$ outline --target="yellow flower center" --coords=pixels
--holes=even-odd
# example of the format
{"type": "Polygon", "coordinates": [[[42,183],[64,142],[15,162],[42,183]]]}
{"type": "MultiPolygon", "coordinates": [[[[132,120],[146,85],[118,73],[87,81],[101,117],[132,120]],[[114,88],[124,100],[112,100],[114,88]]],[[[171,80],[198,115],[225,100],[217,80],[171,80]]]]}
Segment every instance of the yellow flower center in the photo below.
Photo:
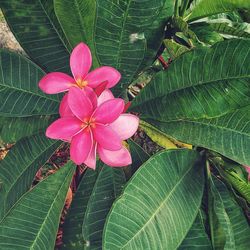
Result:
{"type": "Polygon", "coordinates": [[[95,120],[94,118],[85,118],[83,121],[83,122],[81,126],[83,129],[84,127],[89,130],[92,128],[95,128],[96,127],[95,120]]]}
{"type": "Polygon", "coordinates": [[[79,78],[76,82],[77,86],[82,89],[89,84],[88,83],[88,82],[84,80],[80,79],[79,78]]]}

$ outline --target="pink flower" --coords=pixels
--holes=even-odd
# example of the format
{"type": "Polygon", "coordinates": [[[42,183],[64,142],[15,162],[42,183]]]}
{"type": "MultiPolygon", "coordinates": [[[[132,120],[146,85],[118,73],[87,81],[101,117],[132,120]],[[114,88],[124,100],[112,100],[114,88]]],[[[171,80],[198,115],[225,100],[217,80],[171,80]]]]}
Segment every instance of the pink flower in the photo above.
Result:
{"type": "Polygon", "coordinates": [[[96,164],[96,152],[98,153],[101,160],[106,164],[110,166],[125,166],[131,164],[131,156],[128,150],[122,145],[122,141],[131,137],[137,130],[139,123],[139,119],[135,115],[122,113],[124,109],[124,101],[119,98],[114,98],[112,94],[109,90],[105,90],[98,98],[94,94],[91,99],[82,91],[78,88],[72,87],[62,101],[60,109],[61,118],[57,120],[48,127],[46,134],[49,138],[65,140],[71,142],[70,149],[70,155],[72,160],[77,164],[85,163],[89,167],[94,169],[96,164]]]}
{"type": "Polygon", "coordinates": [[[80,42],[73,50],[70,57],[70,67],[74,78],[64,73],[58,72],[53,72],[46,75],[40,80],[39,85],[40,89],[44,92],[48,94],[54,94],[67,91],[72,87],[77,87],[84,90],[87,94],[93,90],[91,89],[102,88],[100,89],[110,88],[116,85],[119,81],[121,77],[120,73],[115,69],[109,66],[105,66],[98,68],[94,70],[89,73],[92,63],[92,58],[90,50],[86,44],[80,42]]]}

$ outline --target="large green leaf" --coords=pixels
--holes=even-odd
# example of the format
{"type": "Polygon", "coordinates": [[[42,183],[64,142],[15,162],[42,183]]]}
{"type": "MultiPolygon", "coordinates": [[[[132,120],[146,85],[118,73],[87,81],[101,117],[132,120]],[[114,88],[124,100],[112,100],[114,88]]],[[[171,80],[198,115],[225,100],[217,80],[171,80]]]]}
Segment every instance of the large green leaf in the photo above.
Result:
{"type": "Polygon", "coordinates": [[[9,143],[15,142],[24,137],[25,137],[40,133],[45,130],[48,126],[55,118],[55,116],[33,116],[29,117],[0,117],[0,130],[1,138],[4,142],[9,143]]]}
{"type": "Polygon", "coordinates": [[[73,249],[101,249],[102,233],[106,217],[114,200],[120,193],[121,189],[125,182],[125,178],[123,170],[108,167],[99,162],[98,167],[95,171],[88,169],[84,175],[80,183],[70,208],[64,226],[63,243],[63,248],[68,250],[73,249]]]}
{"type": "Polygon", "coordinates": [[[44,72],[37,66],[29,60],[24,57],[20,55],[3,50],[0,50],[0,101],[1,99],[0,114],[2,116],[13,117],[17,117],[37,115],[44,115],[57,114],[58,112],[59,100],[58,96],[47,95],[42,92],[38,87],[38,83],[44,74],[44,72]]]}
{"type": "Polygon", "coordinates": [[[116,88],[116,94],[120,94],[124,89],[143,68],[151,64],[155,59],[157,51],[161,45],[164,34],[164,23],[168,17],[173,14],[173,1],[159,0],[152,1],[150,0],[141,1],[123,0],[125,1],[109,0],[105,1],[97,0],[96,27],[94,36],[95,40],[96,52],[99,60],[102,65],[109,65],[114,67],[120,71],[122,75],[121,83],[116,88]]]}
{"type": "Polygon", "coordinates": [[[50,250],[54,249],[55,240],[61,213],[69,186],[75,169],[75,166],[71,163],[69,163],[53,175],[50,176],[25,194],[12,206],[7,214],[0,222],[0,249],[16,250],[33,249],[46,250],[50,250]]]}
{"type": "Polygon", "coordinates": [[[132,103],[131,110],[141,113],[141,118],[151,118],[160,121],[178,121],[187,119],[210,118],[217,117],[250,104],[250,88],[249,84],[250,74],[250,67],[247,66],[250,64],[250,41],[246,40],[231,40],[215,44],[211,49],[199,49],[184,54],[171,64],[168,70],[156,74],[154,79],[145,87],[132,103]]]}
{"type": "Polygon", "coordinates": [[[219,222],[221,223],[226,239],[225,245],[223,249],[225,250],[238,249],[247,249],[249,245],[250,235],[250,229],[246,219],[244,216],[242,209],[241,209],[228,191],[225,185],[218,179],[215,176],[212,181],[212,186],[214,194],[215,200],[215,213],[217,214],[219,222]]]}
{"type": "Polygon", "coordinates": [[[98,67],[99,63],[95,55],[94,38],[93,34],[95,29],[96,5],[96,0],[75,0],[71,1],[63,0],[54,0],[55,11],[62,28],[72,47],[76,46],[78,43],[83,42],[87,43],[91,50],[93,61],[93,65],[95,68],[98,67]]]}
{"type": "Polygon", "coordinates": [[[53,6],[53,0],[11,0],[1,0],[0,6],[9,25],[12,31],[22,47],[29,56],[40,66],[47,71],[58,71],[69,72],[69,53],[66,47],[69,47],[54,13],[53,6]]]}
{"type": "Polygon", "coordinates": [[[211,243],[205,230],[205,226],[203,222],[202,210],[201,212],[200,210],[192,226],[184,240],[178,250],[195,250],[193,249],[201,250],[199,249],[206,250],[212,250],[212,248],[211,243]]]}
{"type": "Polygon", "coordinates": [[[214,119],[187,119],[165,122],[160,122],[152,120],[148,120],[148,122],[167,134],[179,140],[195,145],[207,148],[215,151],[225,156],[242,164],[250,165],[250,155],[247,150],[250,148],[250,112],[249,106],[247,107],[214,119]]]}
{"type": "Polygon", "coordinates": [[[17,200],[29,189],[31,185],[35,175],[38,170],[48,159],[53,153],[60,145],[60,142],[54,140],[50,140],[43,135],[37,135],[35,136],[26,138],[17,142],[15,146],[12,148],[5,158],[5,159],[0,162],[0,180],[1,184],[0,193],[0,219],[4,215],[17,200]]]}
{"type": "Polygon", "coordinates": [[[132,103],[131,110],[141,113],[141,118],[163,132],[181,141],[211,149],[241,163],[250,164],[250,156],[246,151],[250,144],[249,108],[250,100],[250,92],[249,81],[250,69],[248,66],[250,63],[249,49],[250,41],[244,40],[232,40],[216,44],[210,49],[200,49],[185,54],[175,61],[167,71],[158,73],[154,80],[146,86],[144,90],[140,93],[132,103]]]}
{"type": "Polygon", "coordinates": [[[175,249],[180,245],[191,227],[194,221],[200,207],[203,190],[204,179],[203,175],[204,169],[204,164],[198,160],[199,156],[197,152],[185,149],[183,150],[171,150],[162,152],[150,158],[136,173],[129,182],[120,198],[114,204],[107,220],[105,227],[103,249],[166,249],[170,250],[175,249]]]}
{"type": "Polygon", "coordinates": [[[214,15],[214,14],[223,13],[235,11],[237,9],[250,9],[250,2],[245,0],[208,0],[210,1],[204,0],[197,0],[192,4],[191,13],[186,17],[191,21],[195,21],[193,20],[199,19],[203,17],[214,15]]]}

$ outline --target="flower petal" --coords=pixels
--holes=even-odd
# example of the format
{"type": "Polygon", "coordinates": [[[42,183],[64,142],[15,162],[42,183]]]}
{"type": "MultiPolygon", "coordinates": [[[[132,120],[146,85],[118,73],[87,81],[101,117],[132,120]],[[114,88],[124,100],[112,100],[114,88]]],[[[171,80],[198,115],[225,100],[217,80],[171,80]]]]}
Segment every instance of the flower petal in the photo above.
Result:
{"type": "Polygon", "coordinates": [[[64,95],[61,101],[59,108],[59,113],[61,117],[70,117],[74,116],[74,115],[69,107],[68,102],[68,93],[64,95]]]}
{"type": "Polygon", "coordinates": [[[81,42],[81,43],[78,44],[73,50],[70,57],[70,65],[72,73],[76,81],[79,80],[83,80],[85,76],[86,76],[90,69],[92,64],[92,58],[91,53],[89,47],[85,44],[81,42]]]}
{"type": "Polygon", "coordinates": [[[108,82],[109,81],[105,81],[103,82],[96,87],[95,90],[94,90],[98,97],[102,94],[103,91],[107,88],[108,82]]]}
{"type": "Polygon", "coordinates": [[[110,126],[119,136],[122,140],[125,140],[129,138],[137,131],[139,124],[139,119],[137,116],[130,114],[121,114],[114,122],[110,124],[110,126]]]}
{"type": "Polygon", "coordinates": [[[91,115],[93,111],[93,107],[91,102],[89,98],[87,96],[81,89],[75,87],[71,87],[68,94],[68,104],[71,110],[76,117],[83,121],[85,117],[86,118],[89,118],[91,115]]]}
{"type": "Polygon", "coordinates": [[[110,88],[116,85],[119,81],[121,77],[121,74],[115,69],[111,67],[107,66],[103,66],[92,71],[86,76],[84,80],[87,81],[89,86],[93,88],[96,88],[99,84],[103,82],[108,81],[107,88],[110,88]]]}
{"type": "Polygon", "coordinates": [[[100,157],[101,160],[106,164],[113,167],[121,167],[129,165],[132,163],[132,159],[129,151],[124,147],[123,146],[120,150],[114,151],[110,151],[105,149],[100,146],[98,146],[98,153],[100,157]]]}
{"type": "Polygon", "coordinates": [[[68,90],[71,86],[75,86],[75,80],[71,77],[66,74],[59,72],[55,72],[45,75],[39,82],[39,86],[42,91],[48,94],[54,94],[63,92],[68,90]]]}
{"type": "Polygon", "coordinates": [[[119,150],[122,146],[122,142],[118,135],[108,126],[107,126],[100,124],[96,124],[96,126],[93,130],[94,140],[96,140],[98,144],[99,144],[104,148],[110,150],[119,150]]]}
{"type": "Polygon", "coordinates": [[[114,99],[114,97],[112,93],[109,89],[105,89],[107,90],[104,90],[98,98],[97,102],[97,106],[99,106],[106,101],[113,99],[114,99]]]}
{"type": "Polygon", "coordinates": [[[70,149],[70,158],[78,165],[82,164],[85,161],[89,154],[93,143],[92,137],[90,131],[87,129],[84,130],[73,137],[71,142],[70,149]]]}
{"type": "Polygon", "coordinates": [[[91,150],[87,158],[84,162],[84,164],[88,166],[90,168],[95,169],[96,167],[96,157],[97,145],[95,142],[92,146],[91,150]]]}
{"type": "Polygon", "coordinates": [[[126,103],[124,108],[123,113],[126,113],[129,108],[131,105],[131,101],[130,101],[126,103]]]}
{"type": "Polygon", "coordinates": [[[97,108],[94,113],[93,116],[95,118],[96,122],[101,122],[99,123],[106,124],[111,123],[117,119],[123,111],[124,107],[124,100],[123,100],[119,98],[114,98],[103,103],[98,107],[97,108]]]}
{"type": "Polygon", "coordinates": [[[61,118],[52,123],[47,129],[46,132],[46,136],[53,139],[58,139],[70,141],[71,137],[81,130],[81,124],[82,124],[80,120],[74,117],[64,117],[66,118],[61,118]]]}
{"type": "Polygon", "coordinates": [[[83,93],[84,91],[86,95],[87,95],[91,102],[94,109],[97,107],[97,96],[95,92],[92,88],[86,86],[86,87],[83,88],[83,93]]]}

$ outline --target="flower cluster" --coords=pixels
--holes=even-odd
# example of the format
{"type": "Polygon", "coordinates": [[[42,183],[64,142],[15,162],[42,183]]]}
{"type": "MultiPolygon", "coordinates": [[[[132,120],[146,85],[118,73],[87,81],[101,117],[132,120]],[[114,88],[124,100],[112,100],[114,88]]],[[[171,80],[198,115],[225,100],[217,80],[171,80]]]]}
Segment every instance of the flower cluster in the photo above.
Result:
{"type": "Polygon", "coordinates": [[[115,69],[111,67],[105,66],[95,69],[89,73],[92,63],[92,58],[91,53],[87,45],[80,43],[73,50],[70,57],[70,67],[74,77],[58,72],[49,73],[42,78],[39,83],[39,87],[47,94],[54,94],[67,91],[62,100],[59,109],[60,118],[51,124],[47,129],[46,136],[53,139],[59,139],[70,143],[70,157],[78,165],[84,163],[89,167],[94,169],[96,165],[96,156],[97,152],[102,161],[106,164],[114,167],[125,166],[131,164],[131,156],[127,148],[123,145],[123,141],[131,137],[137,130],[139,123],[138,117],[134,115],[124,113],[125,104],[123,99],[115,98],[109,89],[117,84],[121,77],[119,72],[115,69]]]}

